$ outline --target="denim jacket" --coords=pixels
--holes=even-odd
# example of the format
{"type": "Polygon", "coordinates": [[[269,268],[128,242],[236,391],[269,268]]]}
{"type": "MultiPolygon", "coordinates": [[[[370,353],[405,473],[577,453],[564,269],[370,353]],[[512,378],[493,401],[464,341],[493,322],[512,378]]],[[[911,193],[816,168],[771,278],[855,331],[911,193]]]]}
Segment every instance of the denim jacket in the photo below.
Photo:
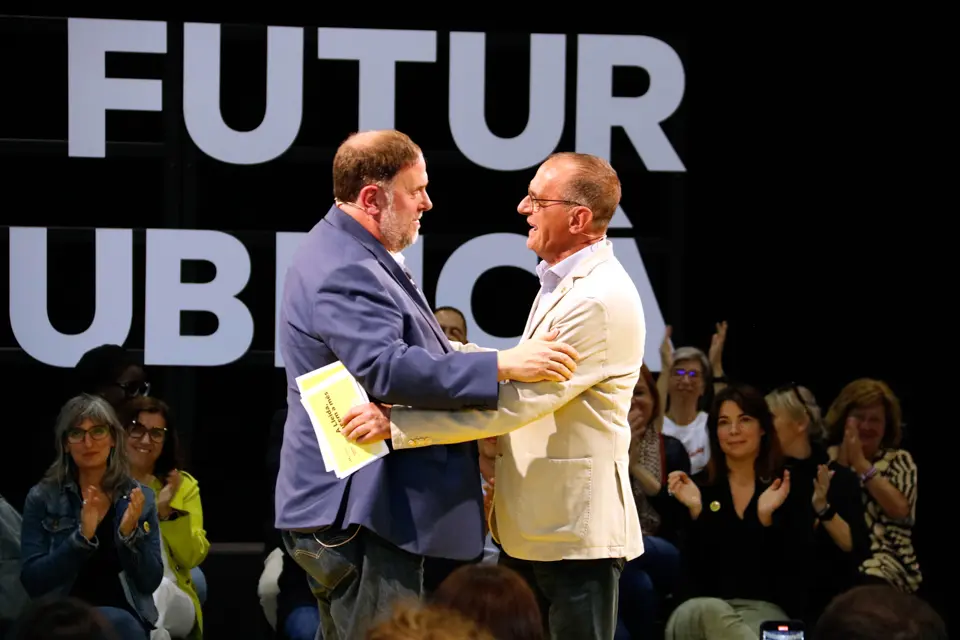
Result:
{"type": "MultiPolygon", "coordinates": [[[[23,515],[21,537],[21,582],[32,598],[48,594],[66,595],[71,588],[84,562],[97,547],[97,540],[87,541],[80,532],[81,495],[75,481],[69,480],[62,484],[42,482],[33,487],[26,498],[23,515]]],[[[131,480],[129,484],[118,489],[112,506],[117,526],[115,541],[122,570],[120,580],[128,602],[144,621],[155,627],[158,616],[152,593],[160,586],[163,575],[160,528],[153,491],[131,480]],[[129,502],[129,493],[137,486],[141,487],[145,499],[138,525],[128,538],[119,534],[119,524],[129,502]]]]}

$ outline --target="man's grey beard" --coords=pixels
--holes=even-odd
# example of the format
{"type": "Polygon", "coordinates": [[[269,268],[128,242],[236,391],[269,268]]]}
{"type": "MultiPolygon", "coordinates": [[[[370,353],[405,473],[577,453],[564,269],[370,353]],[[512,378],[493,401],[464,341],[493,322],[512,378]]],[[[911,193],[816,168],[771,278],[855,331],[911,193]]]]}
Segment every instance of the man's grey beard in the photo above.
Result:
{"type": "Polygon", "coordinates": [[[419,239],[419,230],[414,230],[412,235],[408,230],[401,228],[393,202],[389,202],[387,209],[382,214],[380,229],[384,245],[391,253],[398,253],[412,245],[419,239]]]}

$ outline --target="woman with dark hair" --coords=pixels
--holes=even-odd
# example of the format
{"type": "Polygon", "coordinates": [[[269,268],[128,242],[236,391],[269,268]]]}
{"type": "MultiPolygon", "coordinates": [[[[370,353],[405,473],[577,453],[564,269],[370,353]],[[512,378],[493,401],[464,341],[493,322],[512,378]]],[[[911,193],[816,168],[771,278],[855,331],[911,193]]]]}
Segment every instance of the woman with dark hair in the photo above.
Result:
{"type": "Polygon", "coordinates": [[[97,607],[124,639],[148,638],[148,631],[158,620],[152,595],[163,576],[160,541],[160,530],[153,493],[145,490],[130,476],[124,433],[112,407],[101,397],[83,394],[68,401],[61,410],[55,427],[56,458],[43,480],[30,490],[24,508],[21,537],[21,582],[32,598],[50,594],[77,597],[97,607]]]}
{"type": "Polygon", "coordinates": [[[626,631],[630,638],[646,638],[654,636],[665,598],[674,592],[680,573],[680,553],[676,546],[678,528],[685,509],[668,495],[667,478],[670,472],[679,471],[689,474],[691,469],[690,459],[682,442],[661,432],[663,420],[661,404],[652,373],[644,364],[635,388],[628,416],[631,433],[629,466],[630,480],[643,534],[644,554],[626,563],[619,581],[619,618],[622,625],[618,639],[626,631]]]}
{"type": "Polygon", "coordinates": [[[125,401],[131,398],[149,395],[150,387],[143,369],[123,346],[112,344],[105,344],[90,350],[83,354],[73,370],[73,375],[77,393],[102,396],[116,409],[125,401]]]}
{"type": "Polygon", "coordinates": [[[732,385],[718,391],[707,422],[712,450],[716,452],[709,462],[707,483],[700,488],[683,472],[671,472],[668,483],[670,493],[688,509],[689,521],[683,559],[686,569],[688,599],[675,610],[668,621],[666,637],[687,640],[697,639],[758,638],[760,624],[767,620],[785,619],[793,604],[793,593],[781,587],[793,580],[789,550],[792,546],[790,509],[782,509],[790,493],[791,481],[789,471],[780,476],[781,456],[772,417],[763,396],[752,387],[732,385]]]}
{"type": "Polygon", "coordinates": [[[431,605],[452,610],[475,622],[483,629],[490,632],[496,640],[542,640],[544,636],[544,626],[541,611],[547,611],[539,606],[535,595],[525,580],[513,570],[503,566],[478,564],[470,564],[456,569],[443,581],[431,597],[431,605]]]}
{"type": "Polygon", "coordinates": [[[158,625],[168,630],[173,637],[202,638],[202,606],[206,597],[206,580],[199,568],[208,553],[210,545],[203,527],[203,512],[198,483],[193,476],[182,470],[178,436],[169,406],[161,400],[151,397],[138,397],[123,405],[122,414],[127,436],[127,450],[133,475],[156,495],[157,507],[163,543],[165,576],[161,587],[154,595],[160,618],[158,625]]]}

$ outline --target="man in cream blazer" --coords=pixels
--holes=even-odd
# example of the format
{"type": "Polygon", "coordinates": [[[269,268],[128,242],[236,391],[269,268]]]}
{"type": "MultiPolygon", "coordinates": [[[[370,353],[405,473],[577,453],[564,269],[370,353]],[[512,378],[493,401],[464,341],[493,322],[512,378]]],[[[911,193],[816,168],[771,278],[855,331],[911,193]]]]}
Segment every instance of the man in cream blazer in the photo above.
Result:
{"type": "MultiPolygon", "coordinates": [[[[518,210],[531,226],[527,243],[544,261],[538,266],[542,286],[528,318],[522,341],[554,334],[557,340],[571,345],[579,354],[576,370],[567,382],[501,383],[498,410],[435,411],[399,406],[380,409],[392,424],[365,418],[362,407],[344,418],[344,434],[363,443],[389,435],[394,449],[451,444],[499,435],[495,467],[495,500],[490,520],[492,533],[502,546],[501,561],[524,575],[539,594],[552,639],[612,640],[616,628],[618,581],[624,562],[643,553],[642,535],[628,475],[630,431],[626,417],[642,365],[645,330],[640,298],[631,278],[617,260],[604,232],[620,200],[620,183],[607,161],[583,154],[564,153],[551,156],[540,168],[518,210]]],[[[475,350],[475,345],[457,345],[458,350],[475,350]]]]}

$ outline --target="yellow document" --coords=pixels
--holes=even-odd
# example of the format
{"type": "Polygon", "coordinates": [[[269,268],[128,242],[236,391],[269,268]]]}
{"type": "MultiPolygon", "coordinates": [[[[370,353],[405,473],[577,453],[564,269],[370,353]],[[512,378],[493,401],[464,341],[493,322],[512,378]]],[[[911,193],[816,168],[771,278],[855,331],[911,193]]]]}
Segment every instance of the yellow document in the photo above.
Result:
{"type": "Polygon", "coordinates": [[[362,445],[347,440],[340,432],[342,418],[350,408],[369,401],[366,393],[340,362],[338,362],[297,378],[301,393],[301,401],[314,427],[327,471],[334,471],[338,478],[344,478],[390,452],[384,441],[362,445]]]}

